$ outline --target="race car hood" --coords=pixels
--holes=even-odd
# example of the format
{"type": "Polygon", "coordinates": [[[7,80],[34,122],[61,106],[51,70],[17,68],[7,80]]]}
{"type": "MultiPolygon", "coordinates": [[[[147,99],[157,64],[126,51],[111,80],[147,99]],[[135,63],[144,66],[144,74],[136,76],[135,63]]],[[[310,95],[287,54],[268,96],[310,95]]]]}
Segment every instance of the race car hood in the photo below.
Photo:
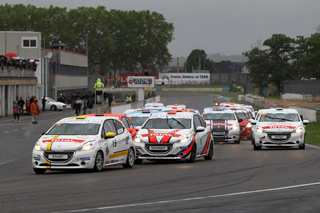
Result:
{"type": "Polygon", "coordinates": [[[154,130],[148,129],[140,129],[137,134],[138,135],[140,136],[142,142],[147,143],[172,143],[179,142],[184,135],[188,135],[192,134],[193,131],[190,129],[152,129],[154,130]]]}
{"type": "Polygon", "coordinates": [[[40,145],[42,150],[53,151],[58,151],[75,150],[81,146],[86,142],[95,140],[97,136],[93,135],[88,136],[84,135],[60,135],[62,136],[56,135],[44,135],[40,140],[40,145]]]}
{"type": "Polygon", "coordinates": [[[259,121],[258,126],[262,127],[265,131],[266,132],[291,132],[299,126],[301,126],[301,123],[299,122],[260,122],[259,121]]]}
{"type": "Polygon", "coordinates": [[[228,130],[230,127],[231,129],[233,125],[237,123],[237,121],[235,120],[205,120],[205,121],[207,125],[208,126],[209,126],[211,130],[228,130]]]}

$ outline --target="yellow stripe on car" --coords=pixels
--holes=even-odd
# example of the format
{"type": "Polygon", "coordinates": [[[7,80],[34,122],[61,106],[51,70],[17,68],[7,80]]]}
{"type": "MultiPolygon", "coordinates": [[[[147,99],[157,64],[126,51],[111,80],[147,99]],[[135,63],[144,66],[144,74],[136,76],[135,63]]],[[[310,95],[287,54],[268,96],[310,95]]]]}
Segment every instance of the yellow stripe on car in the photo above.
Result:
{"type": "Polygon", "coordinates": [[[46,150],[48,151],[52,150],[51,149],[52,142],[49,142],[46,147],[46,150]]]}
{"type": "Polygon", "coordinates": [[[128,150],[127,150],[125,151],[124,151],[112,154],[109,155],[109,158],[114,158],[126,155],[128,154],[128,150]]]}
{"type": "Polygon", "coordinates": [[[47,168],[45,169],[50,169],[51,165],[50,167],[51,163],[50,162],[46,160],[46,164],[50,165],[45,167],[47,168]]]}

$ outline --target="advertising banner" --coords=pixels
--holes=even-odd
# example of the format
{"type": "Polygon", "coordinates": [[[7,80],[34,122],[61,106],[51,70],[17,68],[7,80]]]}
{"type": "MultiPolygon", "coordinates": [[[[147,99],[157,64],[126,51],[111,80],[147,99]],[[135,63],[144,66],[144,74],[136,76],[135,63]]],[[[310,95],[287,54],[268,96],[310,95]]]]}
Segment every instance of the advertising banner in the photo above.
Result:
{"type": "Polygon", "coordinates": [[[159,76],[159,80],[165,81],[169,84],[209,84],[210,82],[210,73],[160,73],[159,76]]]}
{"type": "Polygon", "coordinates": [[[128,88],[143,88],[147,87],[149,88],[153,88],[155,83],[155,79],[152,75],[152,77],[144,76],[128,76],[127,78],[128,88]]]}

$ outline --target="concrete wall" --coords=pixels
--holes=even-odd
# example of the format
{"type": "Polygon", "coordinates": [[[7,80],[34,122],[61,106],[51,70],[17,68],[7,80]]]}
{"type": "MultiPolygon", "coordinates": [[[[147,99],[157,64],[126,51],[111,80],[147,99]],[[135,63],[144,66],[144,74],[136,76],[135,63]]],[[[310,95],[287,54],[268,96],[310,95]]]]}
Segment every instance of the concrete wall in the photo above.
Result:
{"type": "Polygon", "coordinates": [[[37,59],[41,58],[41,33],[39,32],[34,32],[14,31],[1,31],[0,34],[0,55],[4,55],[11,52],[17,54],[21,57],[26,58],[32,58],[37,59]],[[37,40],[37,46],[35,47],[23,48],[22,41],[23,38],[33,38],[37,40]],[[7,51],[5,54],[5,42],[7,51]]]}
{"type": "Polygon", "coordinates": [[[41,97],[41,89],[38,88],[36,84],[28,84],[22,85],[24,84],[20,84],[16,85],[0,85],[0,117],[11,116],[13,115],[13,101],[17,100],[16,99],[16,96],[21,97],[22,97],[25,101],[27,97],[36,96],[39,100],[41,97]]]}
{"type": "Polygon", "coordinates": [[[151,97],[153,98],[146,99],[143,101],[141,101],[129,104],[125,104],[112,107],[111,108],[111,113],[122,114],[123,114],[125,110],[130,109],[142,108],[145,105],[143,104],[155,102],[160,102],[160,96],[155,96],[157,97],[151,97]]]}
{"type": "Polygon", "coordinates": [[[244,95],[239,95],[238,98],[239,101],[245,101],[253,104],[262,108],[275,108],[279,107],[284,108],[289,108],[296,109],[299,113],[299,114],[303,116],[303,118],[308,120],[311,122],[319,122],[320,120],[319,115],[317,118],[317,111],[320,111],[317,109],[310,109],[294,107],[282,105],[278,105],[265,100],[264,98],[259,96],[248,95],[242,96],[244,95]]]}
{"type": "Polygon", "coordinates": [[[281,99],[286,100],[292,100],[290,99],[305,101],[310,101],[311,103],[312,99],[312,95],[310,94],[296,94],[290,93],[286,93],[281,95],[281,99]]]}
{"type": "Polygon", "coordinates": [[[88,67],[88,65],[87,56],[83,54],[69,52],[63,51],[61,49],[60,54],[60,63],[63,64],[72,66],[83,67],[88,67]]]}

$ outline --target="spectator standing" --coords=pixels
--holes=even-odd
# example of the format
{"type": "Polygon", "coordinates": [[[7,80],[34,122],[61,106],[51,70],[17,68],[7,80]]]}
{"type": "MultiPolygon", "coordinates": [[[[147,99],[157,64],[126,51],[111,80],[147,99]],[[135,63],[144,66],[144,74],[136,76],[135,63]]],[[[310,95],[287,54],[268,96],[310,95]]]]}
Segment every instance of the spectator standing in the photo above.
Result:
{"type": "Polygon", "coordinates": [[[26,106],[26,112],[27,114],[30,113],[30,101],[28,96],[25,102],[26,106]]]}
{"type": "Polygon", "coordinates": [[[87,110],[88,104],[87,106],[88,102],[86,98],[84,98],[83,103],[83,115],[87,114],[87,110]]]}
{"type": "Polygon", "coordinates": [[[81,112],[80,111],[80,110],[83,103],[81,99],[80,98],[79,96],[77,99],[78,100],[76,100],[74,105],[76,110],[75,113],[78,117],[81,112]]]}
{"type": "Polygon", "coordinates": [[[44,96],[43,95],[42,102],[42,110],[44,113],[45,109],[46,101],[46,97],[44,96]]]}
{"type": "Polygon", "coordinates": [[[36,98],[34,98],[33,103],[31,105],[30,110],[31,108],[32,120],[32,124],[38,124],[37,119],[38,114],[39,116],[40,109],[39,111],[39,106],[36,98]]]}
{"type": "Polygon", "coordinates": [[[18,102],[18,103],[20,106],[20,115],[23,115],[23,111],[25,102],[22,98],[21,96],[20,99],[18,102]]]}
{"type": "MultiPolygon", "coordinates": [[[[32,104],[34,100],[34,96],[33,95],[30,99],[30,104],[32,104]]],[[[30,106],[31,108],[31,105],[30,106]]]]}
{"type": "Polygon", "coordinates": [[[20,122],[19,118],[20,112],[21,114],[21,109],[19,104],[17,103],[19,102],[14,101],[13,104],[13,110],[14,118],[14,122],[20,122]]]}
{"type": "Polygon", "coordinates": [[[93,101],[91,97],[89,97],[87,105],[88,109],[88,113],[91,114],[92,113],[93,105],[93,101]]]}

